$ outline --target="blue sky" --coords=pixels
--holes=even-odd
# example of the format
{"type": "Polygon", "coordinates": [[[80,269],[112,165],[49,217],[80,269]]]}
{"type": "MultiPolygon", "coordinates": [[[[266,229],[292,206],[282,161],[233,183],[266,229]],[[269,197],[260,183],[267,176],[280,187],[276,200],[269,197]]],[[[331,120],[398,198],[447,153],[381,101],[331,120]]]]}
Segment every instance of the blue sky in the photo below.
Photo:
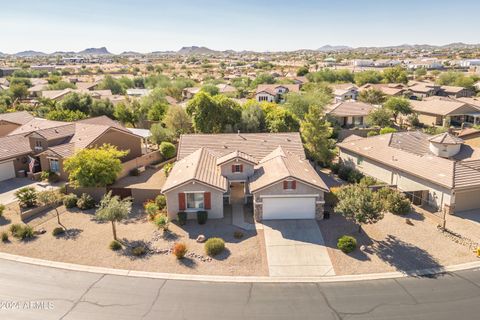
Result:
{"type": "Polygon", "coordinates": [[[409,43],[447,44],[453,42],[480,43],[478,32],[480,28],[480,0],[403,0],[399,1],[383,0],[344,0],[340,1],[308,0],[286,1],[256,0],[223,1],[215,0],[177,0],[171,1],[155,0],[56,0],[20,0],[12,1],[0,0],[0,52],[12,53],[29,49],[50,52],[59,50],[78,51],[88,47],[106,46],[111,52],[118,53],[128,50],[147,52],[159,50],[177,50],[183,46],[198,45],[220,50],[230,49],[268,51],[306,49],[315,49],[325,44],[359,46],[382,46],[409,43]]]}

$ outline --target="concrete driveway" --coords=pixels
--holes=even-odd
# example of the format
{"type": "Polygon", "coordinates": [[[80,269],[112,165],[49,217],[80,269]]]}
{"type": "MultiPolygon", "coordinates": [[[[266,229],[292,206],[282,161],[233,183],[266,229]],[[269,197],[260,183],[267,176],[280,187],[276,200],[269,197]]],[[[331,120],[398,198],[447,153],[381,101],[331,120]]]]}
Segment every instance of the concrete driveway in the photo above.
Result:
{"type": "Polygon", "coordinates": [[[320,230],[315,220],[271,220],[263,222],[268,263],[270,276],[276,277],[289,276],[333,276],[335,273],[320,230]]]}
{"type": "Polygon", "coordinates": [[[26,187],[34,187],[38,191],[42,191],[53,188],[55,189],[59,187],[60,184],[52,185],[47,182],[41,182],[35,181],[25,178],[13,178],[0,182],[0,204],[4,204],[4,205],[12,203],[16,201],[16,197],[15,197],[14,193],[21,188],[26,187]]]}

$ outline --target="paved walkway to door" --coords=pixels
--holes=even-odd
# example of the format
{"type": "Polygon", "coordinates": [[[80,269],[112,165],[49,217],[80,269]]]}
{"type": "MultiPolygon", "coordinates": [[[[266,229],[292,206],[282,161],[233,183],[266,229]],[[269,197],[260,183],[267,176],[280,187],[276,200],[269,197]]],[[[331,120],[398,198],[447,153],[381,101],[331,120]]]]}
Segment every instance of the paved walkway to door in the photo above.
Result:
{"type": "Polygon", "coordinates": [[[264,235],[265,239],[269,271],[269,275],[273,277],[292,276],[333,276],[335,273],[320,230],[315,220],[270,220],[263,222],[264,235]]]}

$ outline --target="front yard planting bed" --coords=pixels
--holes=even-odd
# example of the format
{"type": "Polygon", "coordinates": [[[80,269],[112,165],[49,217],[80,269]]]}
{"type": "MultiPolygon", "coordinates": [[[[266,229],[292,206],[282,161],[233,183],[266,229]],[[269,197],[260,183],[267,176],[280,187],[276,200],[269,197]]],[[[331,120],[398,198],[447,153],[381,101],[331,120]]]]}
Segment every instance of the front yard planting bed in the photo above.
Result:
{"type": "MultiPolygon", "coordinates": [[[[117,224],[117,236],[123,247],[119,250],[111,250],[109,246],[113,239],[110,223],[97,222],[94,218],[94,210],[82,211],[78,209],[66,209],[62,206],[61,223],[68,229],[64,234],[52,235],[52,231],[59,226],[54,212],[47,213],[52,218],[39,221],[32,220],[29,224],[36,230],[45,229],[45,233],[37,235],[33,240],[25,242],[19,241],[10,236],[10,242],[0,243],[0,251],[18,255],[63,262],[102,267],[158,272],[215,275],[251,275],[264,276],[268,275],[268,270],[262,231],[242,231],[244,235],[241,239],[234,238],[234,233],[240,229],[231,225],[230,213],[226,209],[226,218],[217,220],[210,219],[205,225],[198,225],[196,221],[190,219],[184,227],[170,222],[168,233],[160,230],[151,222],[147,220],[146,216],[140,208],[134,208],[134,213],[126,222],[117,224]],[[225,240],[225,251],[213,257],[209,257],[205,252],[204,243],[197,243],[196,238],[201,234],[209,237],[218,237],[225,240]],[[183,259],[177,259],[172,252],[173,245],[180,242],[186,244],[188,251],[183,259]],[[146,250],[137,256],[133,254],[136,247],[144,247],[146,250]]],[[[9,206],[0,222],[0,233],[7,230],[12,223],[21,223],[17,206],[9,206]]]]}

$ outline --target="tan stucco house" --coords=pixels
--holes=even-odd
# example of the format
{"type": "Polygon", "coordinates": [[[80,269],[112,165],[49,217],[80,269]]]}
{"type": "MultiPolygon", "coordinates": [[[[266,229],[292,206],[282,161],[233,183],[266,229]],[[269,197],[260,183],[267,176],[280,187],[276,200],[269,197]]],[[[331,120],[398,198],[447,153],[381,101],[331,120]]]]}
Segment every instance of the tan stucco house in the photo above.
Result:
{"type": "Polygon", "coordinates": [[[328,192],[328,187],[306,159],[299,133],[239,133],[237,134],[200,134],[184,135],[180,137],[177,161],[162,188],[162,193],[166,195],[168,215],[174,219],[180,210],[188,213],[189,218],[193,218],[198,211],[207,210],[210,218],[222,218],[224,205],[230,202],[232,189],[239,191],[245,203],[253,203],[254,216],[257,221],[275,219],[323,219],[324,192],[328,192]]]}

